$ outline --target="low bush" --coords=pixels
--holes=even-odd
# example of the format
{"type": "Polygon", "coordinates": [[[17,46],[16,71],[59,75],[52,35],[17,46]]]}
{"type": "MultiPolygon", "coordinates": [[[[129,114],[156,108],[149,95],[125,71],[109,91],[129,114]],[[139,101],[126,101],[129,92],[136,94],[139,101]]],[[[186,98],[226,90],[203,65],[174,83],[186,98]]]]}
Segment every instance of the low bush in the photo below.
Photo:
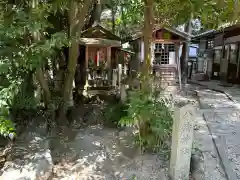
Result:
{"type": "Polygon", "coordinates": [[[116,99],[107,103],[107,104],[103,110],[104,119],[105,121],[104,123],[109,126],[118,127],[119,125],[119,121],[124,117],[127,115],[127,108],[128,110],[127,104],[121,102],[120,100],[116,99]]]}
{"type": "Polygon", "coordinates": [[[142,152],[148,150],[156,152],[161,150],[168,149],[168,141],[170,140],[173,120],[172,117],[172,105],[171,100],[164,97],[159,97],[160,92],[156,90],[152,91],[149,87],[148,89],[143,89],[136,91],[129,92],[129,102],[127,106],[127,112],[125,117],[124,115],[118,123],[122,126],[134,126],[137,128],[136,141],[140,146],[142,152]]]}

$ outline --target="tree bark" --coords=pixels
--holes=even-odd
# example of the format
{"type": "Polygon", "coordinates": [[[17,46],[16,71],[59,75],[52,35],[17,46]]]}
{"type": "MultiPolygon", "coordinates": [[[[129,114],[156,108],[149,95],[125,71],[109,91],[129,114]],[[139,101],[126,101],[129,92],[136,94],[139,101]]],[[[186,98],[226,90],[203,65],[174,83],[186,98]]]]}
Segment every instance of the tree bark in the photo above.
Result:
{"type": "MultiPolygon", "coordinates": [[[[44,104],[45,108],[47,108],[51,99],[51,93],[49,87],[48,82],[45,78],[44,73],[42,67],[43,66],[41,66],[37,68],[36,73],[36,77],[40,85],[43,90],[44,98],[44,104]]],[[[40,33],[38,32],[34,32],[32,36],[33,36],[34,41],[39,41],[40,39],[40,33]]],[[[32,7],[30,8],[35,9],[38,5],[38,0],[32,0],[32,7]]]]}
{"type": "MultiPolygon", "coordinates": [[[[180,60],[181,64],[182,79],[183,84],[187,84],[188,80],[188,66],[189,50],[189,45],[190,43],[187,39],[187,41],[183,43],[182,52],[180,60]]],[[[185,26],[185,32],[187,32],[190,36],[192,32],[192,20],[193,16],[191,12],[191,14],[189,20],[185,26]]]]}
{"type": "Polygon", "coordinates": [[[153,0],[145,0],[144,3],[145,7],[144,8],[144,61],[142,73],[144,78],[148,77],[149,73],[151,69],[151,49],[152,35],[153,17],[153,0]]]}
{"type": "Polygon", "coordinates": [[[41,67],[39,67],[36,72],[36,77],[40,85],[43,90],[44,98],[44,104],[45,108],[48,108],[49,103],[51,99],[51,93],[49,88],[48,83],[45,78],[44,75],[43,71],[41,67]]]}
{"type": "Polygon", "coordinates": [[[114,6],[114,4],[111,11],[112,11],[112,33],[115,34],[116,26],[115,20],[116,10],[114,6]]]}
{"type": "Polygon", "coordinates": [[[89,18],[86,24],[84,25],[83,30],[85,30],[92,27],[94,23],[95,14],[96,8],[97,6],[95,5],[97,5],[96,2],[91,2],[93,3],[89,6],[93,8],[92,9],[91,8],[89,12],[88,15],[89,13],[89,18]]]}
{"type": "Polygon", "coordinates": [[[94,25],[100,24],[102,9],[102,7],[101,0],[96,0],[97,2],[95,11],[94,16],[94,25]]]}
{"type": "Polygon", "coordinates": [[[71,0],[70,1],[70,5],[69,12],[68,17],[69,15],[70,31],[70,37],[72,38],[71,45],[69,48],[69,52],[68,61],[65,79],[64,83],[63,96],[63,104],[61,108],[61,115],[66,115],[66,106],[69,102],[72,96],[71,92],[72,94],[73,83],[75,75],[78,56],[79,56],[79,47],[78,38],[80,38],[81,32],[84,25],[84,21],[91,3],[91,0],[83,0],[85,1],[81,5],[76,2],[77,1],[71,0]]]}

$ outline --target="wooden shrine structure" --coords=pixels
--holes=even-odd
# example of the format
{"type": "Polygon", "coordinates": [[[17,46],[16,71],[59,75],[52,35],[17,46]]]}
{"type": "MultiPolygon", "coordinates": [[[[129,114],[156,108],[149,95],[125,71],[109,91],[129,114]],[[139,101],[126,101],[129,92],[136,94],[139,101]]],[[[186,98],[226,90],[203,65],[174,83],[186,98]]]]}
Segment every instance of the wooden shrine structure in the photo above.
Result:
{"type": "Polygon", "coordinates": [[[87,89],[108,89],[114,87],[113,76],[113,70],[118,69],[118,64],[122,64],[122,67],[126,66],[129,57],[127,52],[121,49],[121,38],[115,35],[103,27],[99,25],[95,25],[95,26],[84,31],[82,33],[79,44],[80,44],[80,53],[77,70],[76,71],[76,82],[83,85],[85,80],[85,88],[87,85],[87,89]],[[83,73],[85,76],[83,77],[83,73]]]}

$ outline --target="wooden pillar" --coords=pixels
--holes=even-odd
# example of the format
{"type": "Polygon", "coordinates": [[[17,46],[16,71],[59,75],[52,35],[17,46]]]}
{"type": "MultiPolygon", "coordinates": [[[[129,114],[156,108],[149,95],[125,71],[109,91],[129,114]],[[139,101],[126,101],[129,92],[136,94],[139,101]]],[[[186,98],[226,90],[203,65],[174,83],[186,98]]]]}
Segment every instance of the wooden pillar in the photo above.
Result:
{"type": "Polygon", "coordinates": [[[111,66],[111,47],[107,47],[107,68],[110,68],[111,66]]]}
{"type": "Polygon", "coordinates": [[[86,68],[87,70],[88,68],[88,54],[89,52],[88,51],[89,49],[87,45],[86,46],[85,52],[86,50],[85,60],[86,64],[85,62],[86,68]]]}
{"type": "Polygon", "coordinates": [[[119,91],[121,87],[122,75],[122,64],[118,64],[118,79],[119,91]]]}
{"type": "Polygon", "coordinates": [[[88,62],[89,59],[88,56],[89,51],[88,53],[89,49],[87,45],[86,44],[85,52],[86,50],[85,57],[85,64],[86,68],[85,66],[86,70],[86,83],[84,89],[88,89],[86,88],[90,85],[88,83],[89,75],[88,62]]]}
{"type": "Polygon", "coordinates": [[[115,89],[117,85],[117,77],[118,79],[117,69],[113,69],[113,76],[112,85],[115,89]]]}
{"type": "Polygon", "coordinates": [[[110,82],[112,78],[112,76],[110,75],[112,75],[111,60],[111,47],[107,47],[107,64],[106,62],[107,66],[107,76],[108,82],[110,82]]]}
{"type": "Polygon", "coordinates": [[[237,72],[236,77],[238,85],[239,83],[239,74],[240,70],[239,72],[240,68],[240,44],[238,44],[237,51],[237,72]]]}
{"type": "Polygon", "coordinates": [[[182,90],[182,86],[181,77],[182,79],[181,74],[181,66],[180,68],[181,65],[179,55],[179,49],[180,45],[181,44],[177,43],[175,45],[175,53],[176,51],[175,56],[175,63],[177,64],[177,68],[176,73],[177,71],[176,75],[177,73],[179,81],[180,90],[182,90]]]}

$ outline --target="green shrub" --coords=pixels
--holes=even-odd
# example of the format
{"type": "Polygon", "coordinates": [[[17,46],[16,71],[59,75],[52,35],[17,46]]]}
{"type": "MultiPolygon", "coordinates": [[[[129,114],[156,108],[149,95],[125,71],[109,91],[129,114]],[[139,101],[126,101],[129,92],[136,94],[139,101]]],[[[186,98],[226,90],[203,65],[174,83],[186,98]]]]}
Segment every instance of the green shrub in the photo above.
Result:
{"type": "Polygon", "coordinates": [[[16,135],[15,130],[15,126],[13,122],[9,119],[9,111],[11,100],[12,95],[11,93],[11,89],[9,88],[2,88],[0,91],[0,135],[3,136],[9,136],[16,135]]]}
{"type": "Polygon", "coordinates": [[[117,127],[119,124],[120,119],[127,115],[127,105],[118,100],[114,101],[112,101],[108,103],[106,107],[103,109],[103,113],[105,122],[104,123],[108,125],[117,127]]]}
{"type": "Polygon", "coordinates": [[[162,150],[168,148],[167,143],[166,143],[170,138],[173,120],[172,118],[171,101],[163,97],[159,97],[160,92],[155,91],[157,90],[152,91],[149,87],[148,89],[129,92],[129,102],[127,112],[127,116],[122,117],[119,123],[123,126],[133,126],[137,127],[138,132],[136,135],[136,142],[140,145],[142,152],[146,150],[157,151],[162,150]]]}
{"type": "Polygon", "coordinates": [[[0,133],[1,135],[7,137],[8,135],[11,139],[16,136],[15,130],[15,126],[13,122],[12,121],[5,118],[4,116],[0,116],[0,133]]]}

